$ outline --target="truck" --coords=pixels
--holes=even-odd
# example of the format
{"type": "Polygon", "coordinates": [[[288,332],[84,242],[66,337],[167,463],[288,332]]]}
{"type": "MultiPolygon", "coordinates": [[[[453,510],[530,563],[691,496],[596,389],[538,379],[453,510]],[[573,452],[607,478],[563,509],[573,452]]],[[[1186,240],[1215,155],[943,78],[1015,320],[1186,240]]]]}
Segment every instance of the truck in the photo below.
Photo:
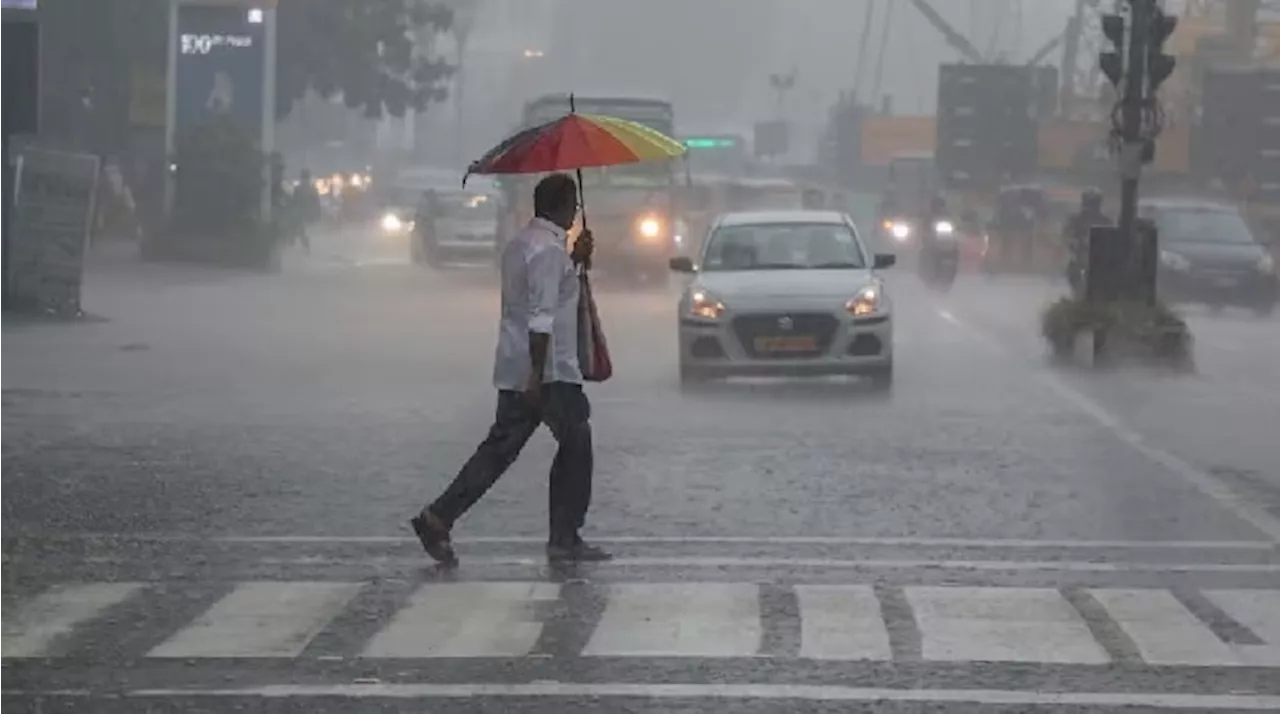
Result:
{"type": "MultiPolygon", "coordinates": [[[[594,267],[609,276],[640,284],[657,284],[667,281],[669,259],[676,254],[679,232],[679,193],[684,169],[679,160],[582,169],[584,209],[569,237],[576,236],[584,220],[595,237],[594,267]]],[[[674,136],[675,121],[672,104],[666,100],[631,96],[575,96],[573,102],[577,113],[613,116],[643,124],[668,136],[674,136]]],[[[532,194],[539,175],[503,176],[499,182],[504,196],[499,232],[499,250],[532,215],[532,194]]],[[[541,95],[525,104],[518,130],[552,121],[571,112],[568,94],[541,95]]]]}

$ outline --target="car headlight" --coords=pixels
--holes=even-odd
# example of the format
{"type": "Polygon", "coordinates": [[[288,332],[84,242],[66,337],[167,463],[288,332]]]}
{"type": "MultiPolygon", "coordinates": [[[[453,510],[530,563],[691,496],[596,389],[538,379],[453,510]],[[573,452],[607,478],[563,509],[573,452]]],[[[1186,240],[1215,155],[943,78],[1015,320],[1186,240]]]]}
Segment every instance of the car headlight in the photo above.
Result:
{"type": "Polygon", "coordinates": [[[1160,255],[1161,263],[1166,267],[1175,271],[1186,271],[1190,269],[1190,261],[1180,254],[1165,250],[1161,250],[1160,255]]]}
{"type": "Polygon", "coordinates": [[[705,290],[695,289],[690,293],[689,304],[689,312],[692,317],[710,320],[718,320],[725,311],[725,305],[705,290]]]}
{"type": "Polygon", "coordinates": [[[879,311],[881,303],[881,295],[879,289],[875,286],[867,286],[859,291],[856,295],[847,302],[845,306],[847,312],[854,317],[864,317],[872,315],[879,311]]]}
{"type": "Polygon", "coordinates": [[[644,216],[637,221],[636,228],[641,237],[648,239],[656,239],[662,234],[662,224],[660,220],[653,216],[644,216]]]}
{"type": "Polygon", "coordinates": [[[935,233],[940,236],[949,236],[955,233],[955,225],[950,221],[942,220],[936,222],[934,226],[935,233]]]}
{"type": "Polygon", "coordinates": [[[402,230],[404,226],[404,223],[399,216],[393,213],[386,213],[381,220],[381,227],[385,230],[391,232],[396,232],[402,230]]]}
{"type": "Polygon", "coordinates": [[[891,224],[890,231],[892,236],[899,241],[905,240],[911,235],[911,229],[909,224],[900,221],[896,221],[891,224]]]}
{"type": "Polygon", "coordinates": [[[1268,254],[1264,254],[1259,260],[1257,264],[1258,271],[1265,274],[1273,274],[1276,268],[1275,261],[1272,255],[1268,254]]]}

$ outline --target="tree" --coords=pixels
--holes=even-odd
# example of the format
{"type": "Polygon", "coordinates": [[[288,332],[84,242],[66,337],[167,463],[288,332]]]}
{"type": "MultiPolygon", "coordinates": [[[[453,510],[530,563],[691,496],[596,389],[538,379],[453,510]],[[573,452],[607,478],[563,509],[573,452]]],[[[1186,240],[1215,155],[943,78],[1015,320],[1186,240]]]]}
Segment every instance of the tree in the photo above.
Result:
{"type": "Polygon", "coordinates": [[[408,109],[424,110],[429,103],[443,100],[447,92],[445,85],[454,68],[445,61],[423,56],[419,49],[425,39],[450,29],[454,13],[448,5],[430,0],[278,0],[278,48],[276,113],[284,117],[309,90],[327,98],[340,95],[347,106],[362,110],[366,117],[403,116],[408,109]]]}

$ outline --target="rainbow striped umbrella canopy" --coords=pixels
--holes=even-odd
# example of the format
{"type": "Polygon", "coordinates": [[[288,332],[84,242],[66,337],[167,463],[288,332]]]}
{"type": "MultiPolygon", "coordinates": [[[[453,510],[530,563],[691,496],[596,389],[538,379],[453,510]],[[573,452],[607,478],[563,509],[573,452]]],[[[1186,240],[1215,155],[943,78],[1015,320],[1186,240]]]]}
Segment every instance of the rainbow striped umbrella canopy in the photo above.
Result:
{"type": "Polygon", "coordinates": [[[673,159],[682,155],[687,151],[681,143],[655,130],[635,122],[611,116],[571,113],[556,120],[518,132],[489,151],[468,168],[467,174],[509,174],[540,173],[673,159]]]}

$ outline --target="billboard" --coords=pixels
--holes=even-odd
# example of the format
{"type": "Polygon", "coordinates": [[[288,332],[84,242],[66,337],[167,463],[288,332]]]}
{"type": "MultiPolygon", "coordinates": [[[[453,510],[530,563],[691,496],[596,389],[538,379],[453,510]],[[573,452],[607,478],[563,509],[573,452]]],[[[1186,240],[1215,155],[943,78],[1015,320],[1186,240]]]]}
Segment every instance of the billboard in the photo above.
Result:
{"type": "Polygon", "coordinates": [[[180,136],[186,130],[219,116],[230,116],[259,136],[263,126],[266,57],[264,24],[259,10],[256,16],[242,6],[206,6],[179,5],[176,68],[175,117],[175,133],[180,136]]]}
{"type": "Polygon", "coordinates": [[[864,165],[875,166],[887,166],[893,157],[905,154],[933,154],[936,146],[936,119],[929,116],[868,116],[863,119],[861,125],[861,160],[864,165]]]}

